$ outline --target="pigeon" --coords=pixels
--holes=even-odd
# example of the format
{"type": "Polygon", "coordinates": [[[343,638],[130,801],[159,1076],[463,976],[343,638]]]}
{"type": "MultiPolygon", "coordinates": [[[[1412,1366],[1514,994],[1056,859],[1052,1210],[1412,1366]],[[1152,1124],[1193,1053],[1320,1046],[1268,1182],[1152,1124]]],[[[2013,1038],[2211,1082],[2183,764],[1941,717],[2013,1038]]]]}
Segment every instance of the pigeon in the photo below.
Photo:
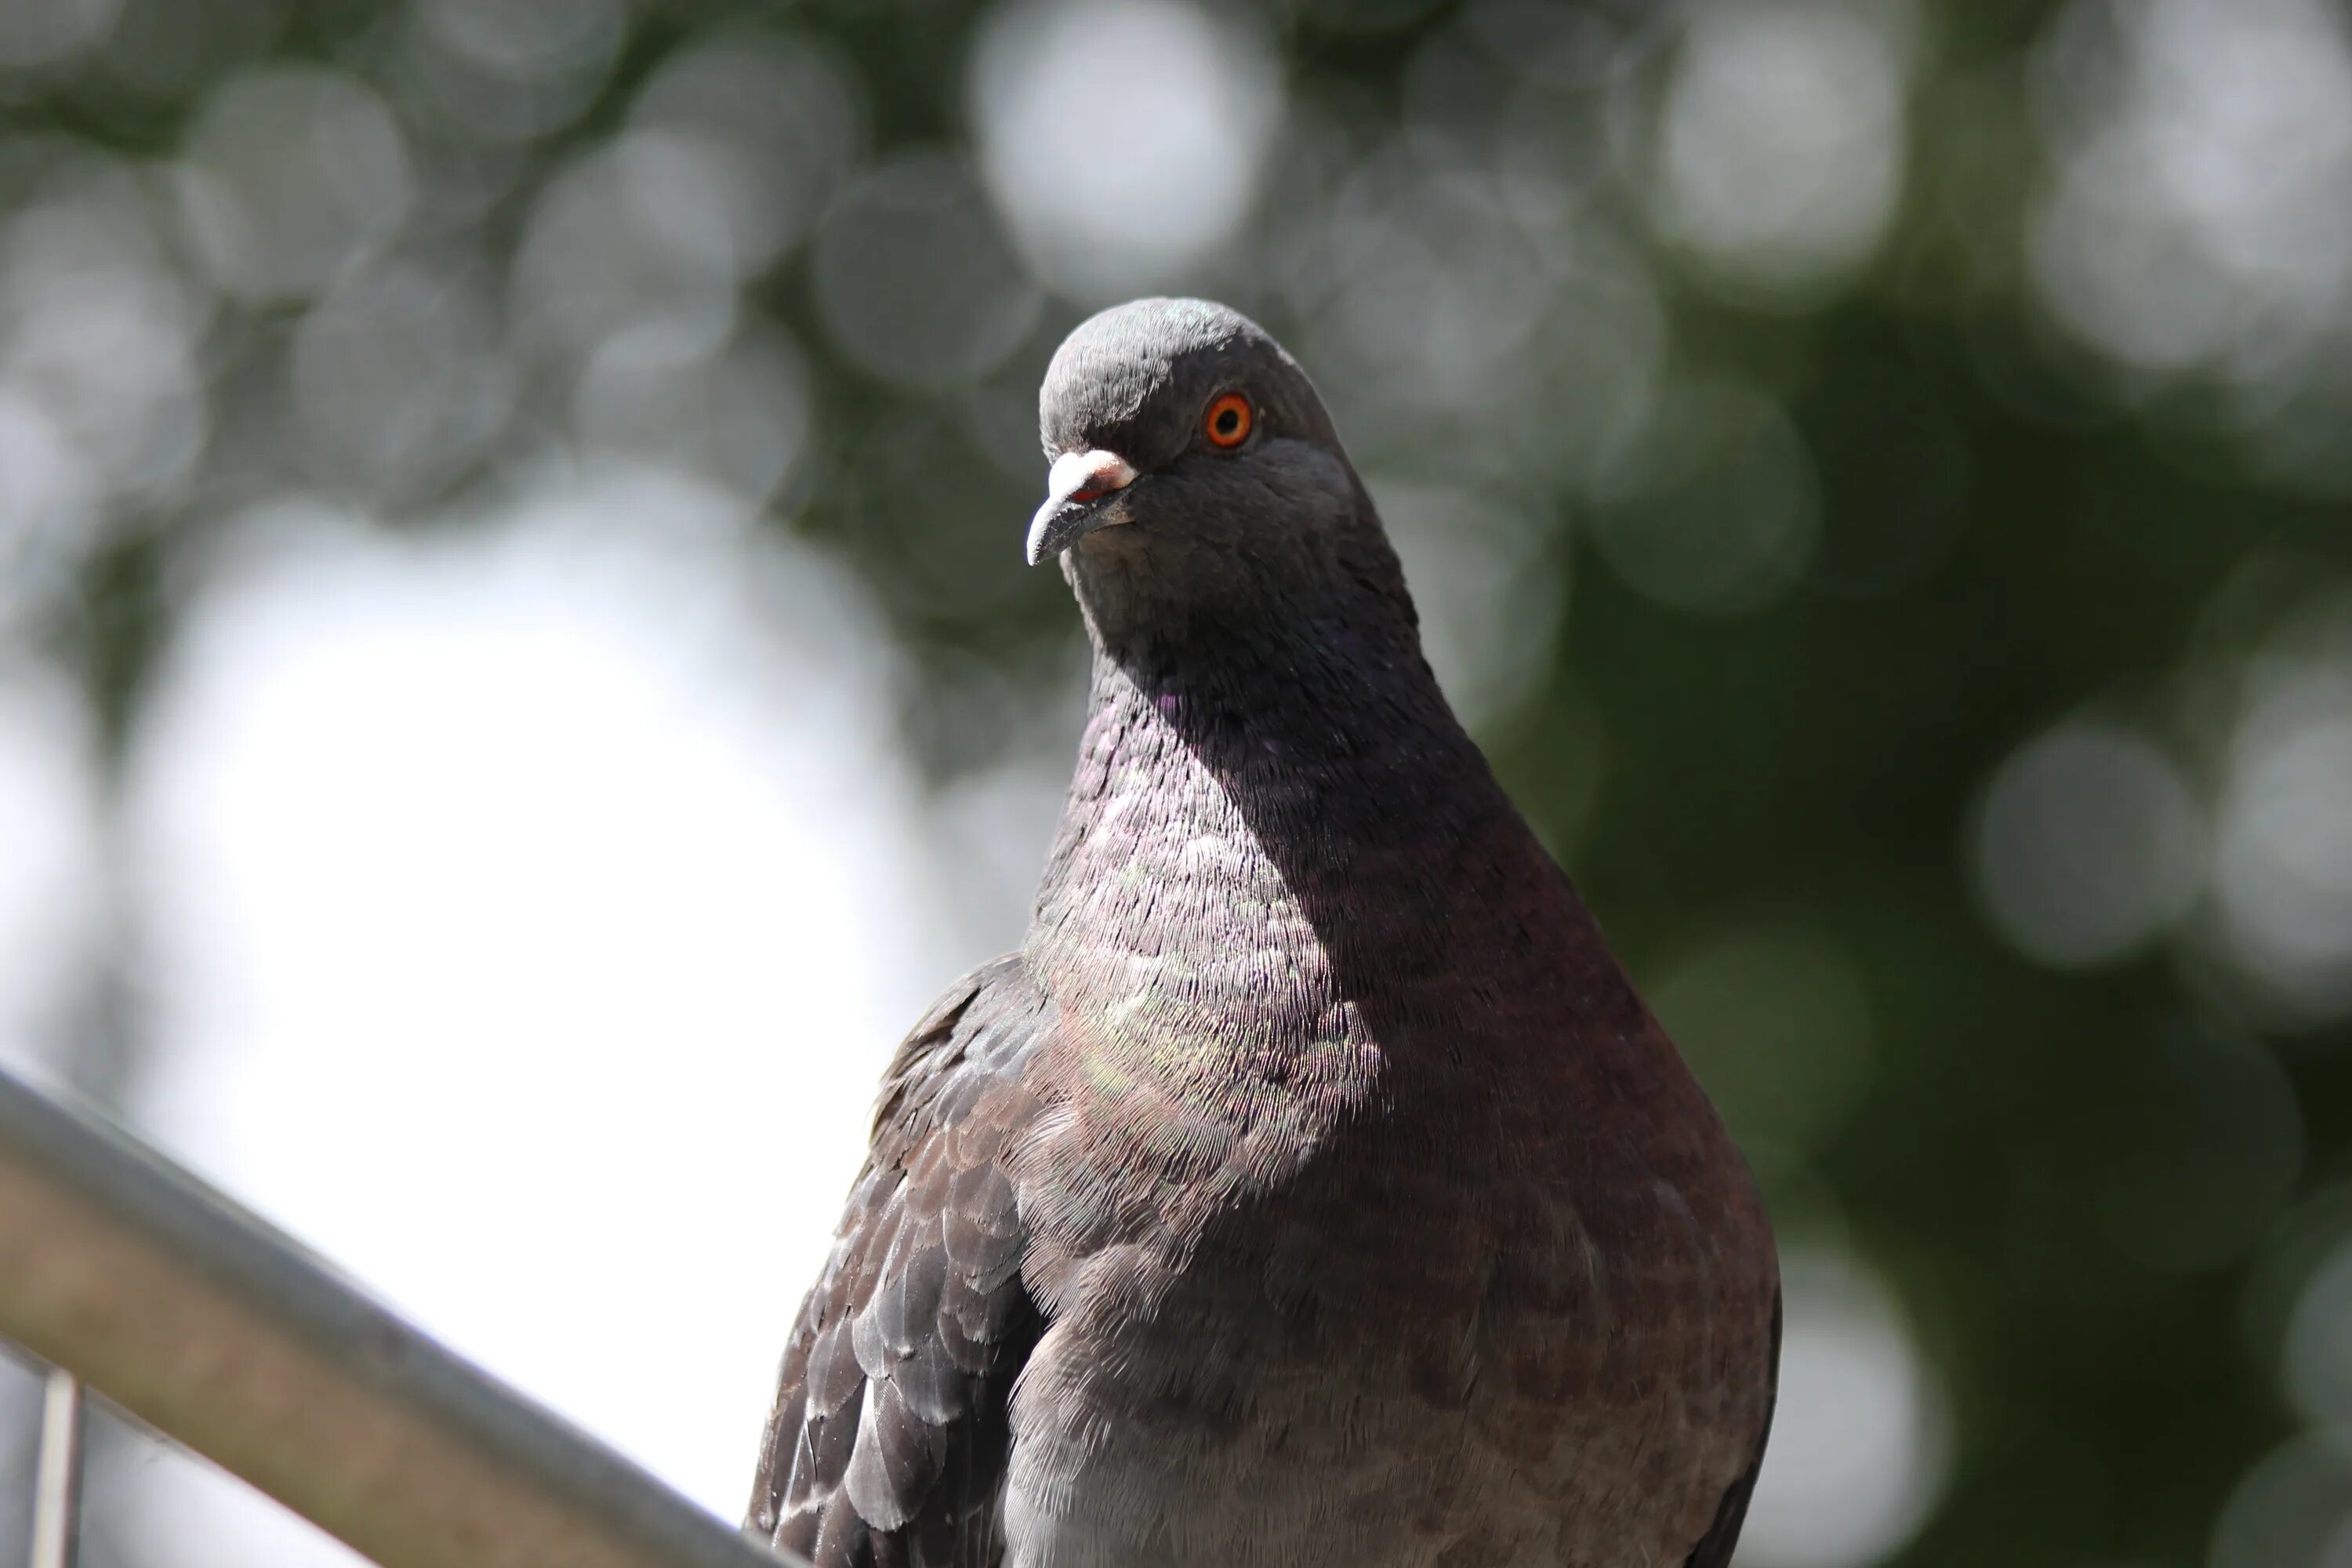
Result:
{"type": "Polygon", "coordinates": [[[1054,355],[1040,395],[1049,490],[1025,537],[1030,563],[1059,560],[1092,645],[1091,700],[1075,773],[1021,948],[957,982],[902,1043],[883,1080],[865,1166],[786,1349],[745,1531],[825,1568],[1723,1568],[1738,1537],[1770,1426],[1780,1326],[1777,1259],[1759,1193],[1717,1115],[1439,690],[1396,556],[1318,395],[1295,359],[1249,319],[1200,300],[1140,300],[1082,322],[1054,355]]]}

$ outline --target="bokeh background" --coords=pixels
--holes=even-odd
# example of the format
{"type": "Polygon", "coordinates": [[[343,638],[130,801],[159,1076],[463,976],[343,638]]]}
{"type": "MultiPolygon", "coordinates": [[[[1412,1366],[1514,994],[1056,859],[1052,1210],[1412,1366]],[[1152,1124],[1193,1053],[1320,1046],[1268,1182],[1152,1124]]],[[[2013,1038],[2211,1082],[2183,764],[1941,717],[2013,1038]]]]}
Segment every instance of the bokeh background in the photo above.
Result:
{"type": "MultiPolygon", "coordinates": [[[[1013,944],[1075,744],[1084,656],[1065,585],[1018,560],[1041,480],[1034,388],[1057,338],[1092,307],[1145,290],[1211,293],[1259,315],[1316,374],[1405,554],[1442,679],[1726,1110],[1784,1234],[1790,1310],[1781,1421],[1738,1561],[1747,1568],[1958,1564],[2344,1568],[2352,1541],[2352,23],[2324,0],[1725,0],[1725,4],[945,0],[5,0],[0,15],[0,1055],[81,1089],[478,1359],[730,1516],[744,1496],[774,1359],[858,1154],[873,1079],[901,1029],[952,974],[1013,944]]],[[[349,1555],[189,1458],[109,1424],[91,1489],[93,1568],[339,1563],[349,1555]]],[[[30,1374],[0,1369],[0,1564],[13,1560],[30,1454],[30,1374]]]]}

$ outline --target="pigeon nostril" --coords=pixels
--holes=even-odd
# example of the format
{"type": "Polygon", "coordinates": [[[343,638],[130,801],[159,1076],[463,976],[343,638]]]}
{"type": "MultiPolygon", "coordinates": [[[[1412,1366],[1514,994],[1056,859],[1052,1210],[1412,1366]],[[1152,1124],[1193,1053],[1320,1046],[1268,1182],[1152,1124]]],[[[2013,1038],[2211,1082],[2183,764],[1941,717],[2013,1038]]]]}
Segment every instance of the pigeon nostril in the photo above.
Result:
{"type": "Polygon", "coordinates": [[[1130,462],[1115,453],[1099,449],[1065,451],[1053,459],[1048,477],[1048,497],[1033,518],[1024,552],[1033,565],[1097,529],[1131,521],[1124,515],[1109,516],[1110,508],[1097,509],[1093,504],[1126,489],[1139,476],[1130,462]]]}

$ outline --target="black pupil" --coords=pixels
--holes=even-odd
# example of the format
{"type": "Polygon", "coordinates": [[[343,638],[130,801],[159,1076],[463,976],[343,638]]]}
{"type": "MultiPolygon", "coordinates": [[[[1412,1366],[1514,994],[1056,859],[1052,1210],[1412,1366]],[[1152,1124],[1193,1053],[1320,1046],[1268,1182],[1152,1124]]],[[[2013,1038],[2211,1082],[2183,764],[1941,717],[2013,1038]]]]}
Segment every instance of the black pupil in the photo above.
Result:
{"type": "Polygon", "coordinates": [[[1239,422],[1239,416],[1236,410],[1228,407],[1218,414],[1216,424],[1217,432],[1221,435],[1231,436],[1235,430],[1239,422]]]}

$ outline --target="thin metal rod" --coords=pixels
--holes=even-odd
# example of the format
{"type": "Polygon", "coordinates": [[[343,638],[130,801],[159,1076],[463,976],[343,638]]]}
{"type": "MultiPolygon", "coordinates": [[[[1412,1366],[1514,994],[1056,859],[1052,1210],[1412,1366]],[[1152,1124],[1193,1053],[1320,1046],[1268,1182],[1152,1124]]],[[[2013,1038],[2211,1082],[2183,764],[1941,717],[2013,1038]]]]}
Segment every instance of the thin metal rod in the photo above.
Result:
{"type": "Polygon", "coordinates": [[[89,1389],[272,1496],[387,1568],[775,1568],[780,1560],[600,1445],[499,1384],[371,1300],[281,1235],[121,1131],[0,1071],[0,1334],[81,1377],[89,1389]]]}
{"type": "Polygon", "coordinates": [[[32,1542],[29,1568],[75,1568],[79,1552],[85,1442],[83,1435],[84,1396],[79,1378],[62,1366],[52,1366],[47,1376],[35,1488],[32,1542]]]}

